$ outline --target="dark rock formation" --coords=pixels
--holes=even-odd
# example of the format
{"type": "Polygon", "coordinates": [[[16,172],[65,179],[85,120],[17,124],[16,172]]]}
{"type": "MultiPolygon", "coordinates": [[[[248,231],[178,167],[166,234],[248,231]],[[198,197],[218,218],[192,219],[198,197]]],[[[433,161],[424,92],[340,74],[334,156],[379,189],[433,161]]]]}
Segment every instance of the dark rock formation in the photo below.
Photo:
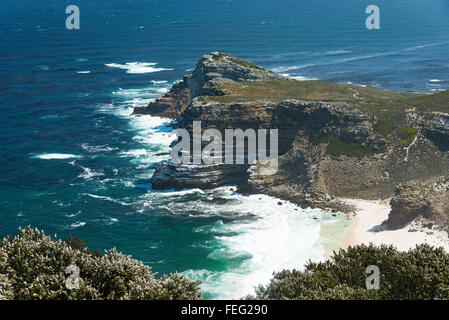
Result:
{"type": "Polygon", "coordinates": [[[431,212],[429,199],[426,196],[424,183],[417,181],[401,184],[396,188],[394,196],[390,202],[392,209],[386,222],[388,227],[394,229],[402,228],[419,216],[430,216],[431,212]]]}
{"type": "Polygon", "coordinates": [[[158,165],[155,173],[152,179],[152,188],[156,190],[172,189],[179,190],[190,188],[210,189],[226,185],[235,185],[244,184],[248,181],[247,165],[187,165],[183,164],[179,165],[175,165],[169,162],[163,162],[158,165]]]}
{"type": "Polygon", "coordinates": [[[185,81],[183,81],[178,83],[174,84],[170,91],[163,96],[158,98],[145,107],[135,107],[133,114],[136,115],[150,115],[173,119],[175,119],[179,117],[184,109],[190,104],[191,100],[191,95],[189,90],[185,81]]]}
{"type": "Polygon", "coordinates": [[[437,146],[441,151],[445,152],[449,151],[449,115],[444,113],[435,113],[434,117],[431,120],[423,121],[422,126],[423,124],[423,134],[437,146]]]}

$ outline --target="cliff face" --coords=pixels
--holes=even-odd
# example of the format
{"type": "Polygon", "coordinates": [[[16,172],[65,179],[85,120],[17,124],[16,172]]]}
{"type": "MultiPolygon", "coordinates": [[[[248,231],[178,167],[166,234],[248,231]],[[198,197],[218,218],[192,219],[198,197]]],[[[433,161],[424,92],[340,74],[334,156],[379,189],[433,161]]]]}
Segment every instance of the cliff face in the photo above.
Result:
{"type": "Polygon", "coordinates": [[[417,97],[409,95],[353,86],[315,81],[297,81],[284,78],[251,63],[223,53],[216,52],[202,57],[192,75],[184,77],[183,81],[173,86],[172,90],[145,108],[136,108],[134,114],[148,114],[167,117],[178,120],[176,126],[192,130],[193,121],[201,121],[203,130],[211,128],[217,129],[224,133],[225,128],[256,129],[279,129],[279,170],[271,175],[261,175],[256,165],[175,165],[171,163],[163,163],[158,166],[153,177],[153,188],[157,189],[212,188],[223,185],[237,185],[241,192],[260,192],[290,200],[304,206],[349,210],[334,197],[354,197],[372,199],[393,197],[389,225],[393,228],[419,213],[441,222],[449,218],[446,209],[436,208],[437,199],[447,197],[447,192],[437,188],[423,188],[423,198],[408,196],[408,187],[395,187],[413,180],[418,180],[427,185],[433,179],[446,176],[449,171],[449,95],[445,93],[417,97]],[[433,201],[430,205],[427,201],[431,192],[433,201]]]}
{"type": "Polygon", "coordinates": [[[133,114],[136,115],[150,115],[173,119],[175,119],[179,117],[184,109],[190,104],[191,100],[191,92],[188,87],[185,81],[183,81],[173,85],[169,92],[150,103],[147,107],[135,107],[133,114]]]}

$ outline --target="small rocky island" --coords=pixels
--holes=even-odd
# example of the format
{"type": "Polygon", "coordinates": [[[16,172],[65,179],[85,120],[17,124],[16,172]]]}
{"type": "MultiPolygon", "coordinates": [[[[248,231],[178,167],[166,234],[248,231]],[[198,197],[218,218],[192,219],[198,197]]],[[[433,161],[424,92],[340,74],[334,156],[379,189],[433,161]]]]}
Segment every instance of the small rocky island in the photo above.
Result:
{"type": "Polygon", "coordinates": [[[236,185],[241,193],[263,193],[294,202],[302,206],[348,212],[352,209],[338,198],[381,199],[391,198],[391,214],[385,224],[389,228],[400,228],[417,217],[425,218],[447,229],[449,225],[449,91],[432,94],[400,93],[350,85],[317,81],[299,81],[283,77],[255,64],[221,52],[214,52],[201,58],[192,74],[184,77],[182,81],[174,84],[170,91],[147,106],[135,108],[134,115],[150,115],[170,118],[176,121],[174,126],[191,130],[193,121],[202,121],[202,130],[213,128],[223,132],[225,128],[279,129],[279,170],[273,175],[259,175],[254,165],[175,165],[169,162],[159,163],[152,180],[154,189],[214,188],[225,185],[236,185]]]}

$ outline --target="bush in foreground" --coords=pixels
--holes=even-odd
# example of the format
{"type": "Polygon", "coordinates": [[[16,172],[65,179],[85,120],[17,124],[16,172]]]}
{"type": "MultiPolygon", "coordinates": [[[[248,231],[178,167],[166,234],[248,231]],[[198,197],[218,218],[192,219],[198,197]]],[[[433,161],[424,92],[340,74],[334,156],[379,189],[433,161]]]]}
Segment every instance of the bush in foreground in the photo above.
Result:
{"type": "MultiPolygon", "coordinates": [[[[104,254],[88,249],[83,240],[71,237],[65,242],[45,235],[42,231],[20,228],[18,236],[5,238],[0,245],[0,299],[159,299],[200,299],[199,283],[177,274],[173,274],[156,279],[150,268],[142,263],[113,249],[104,254]],[[68,276],[65,269],[70,265],[76,265],[80,271],[79,289],[68,289],[66,283],[68,276]]],[[[437,249],[427,245],[421,245],[407,252],[400,252],[391,246],[376,247],[372,245],[366,246],[362,245],[336,252],[330,260],[320,263],[308,262],[303,271],[293,270],[276,273],[268,285],[258,287],[252,299],[445,299],[449,299],[449,255],[441,248],[437,249]],[[367,290],[365,269],[372,264],[380,269],[380,288],[376,290],[367,290]]]]}
{"type": "Polygon", "coordinates": [[[151,268],[136,260],[113,249],[103,255],[96,251],[89,250],[81,240],[73,238],[66,242],[47,236],[40,231],[27,228],[20,229],[17,236],[4,238],[0,246],[0,299],[147,299],[154,300],[161,299],[165,300],[176,299],[200,299],[199,283],[188,279],[177,274],[173,274],[156,279],[155,274],[151,272],[151,268]],[[70,264],[78,267],[80,271],[79,289],[68,289],[65,282],[70,275],[66,273],[66,269],[70,264]]]}
{"type": "Polygon", "coordinates": [[[308,263],[303,271],[294,270],[275,273],[270,283],[266,286],[259,286],[256,290],[256,296],[247,298],[264,299],[378,299],[402,299],[406,300],[429,299],[449,299],[449,255],[441,248],[434,248],[428,245],[421,245],[407,252],[400,252],[391,246],[376,247],[372,245],[367,246],[361,245],[334,253],[332,259],[322,263],[308,263]],[[367,290],[365,269],[370,265],[377,265],[380,271],[380,288],[376,290],[367,290]]]}

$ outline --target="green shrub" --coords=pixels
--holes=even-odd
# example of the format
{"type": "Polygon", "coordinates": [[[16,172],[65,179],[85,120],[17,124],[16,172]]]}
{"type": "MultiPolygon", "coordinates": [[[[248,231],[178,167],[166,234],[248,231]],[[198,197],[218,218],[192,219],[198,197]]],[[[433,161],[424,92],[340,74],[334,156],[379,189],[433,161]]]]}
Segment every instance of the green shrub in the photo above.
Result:
{"type": "Polygon", "coordinates": [[[363,147],[360,143],[350,142],[346,142],[337,137],[323,137],[318,140],[321,143],[328,142],[328,145],[326,149],[326,154],[331,156],[337,158],[343,155],[346,155],[352,157],[357,157],[361,158],[365,156],[374,154],[373,150],[363,147]]]}
{"type": "Polygon", "coordinates": [[[428,245],[420,245],[407,252],[400,252],[391,246],[383,246],[379,247],[362,245],[335,252],[331,260],[321,263],[308,263],[303,271],[294,270],[275,273],[270,283],[266,286],[259,286],[256,290],[256,296],[246,298],[266,299],[399,299],[404,300],[427,299],[449,299],[449,254],[441,248],[434,248],[428,245]],[[366,277],[365,270],[370,265],[375,265],[379,267],[380,273],[380,290],[366,290],[366,277]]]}
{"type": "Polygon", "coordinates": [[[399,133],[400,137],[400,143],[403,145],[409,145],[415,140],[417,132],[417,129],[409,127],[402,127],[399,133]]]}
{"type": "Polygon", "coordinates": [[[374,130],[375,128],[375,131],[383,135],[383,136],[387,136],[391,133],[393,132],[395,125],[395,121],[394,121],[390,119],[379,119],[375,125],[374,130]]]}
{"type": "Polygon", "coordinates": [[[201,96],[197,98],[198,100],[199,101],[203,104],[207,104],[208,100],[205,96],[201,96]]]}
{"type": "Polygon", "coordinates": [[[151,268],[136,260],[113,249],[108,251],[103,255],[88,249],[83,241],[72,237],[66,242],[47,236],[41,231],[26,228],[20,229],[17,236],[4,238],[0,247],[0,299],[124,299],[162,299],[166,300],[177,299],[200,299],[201,295],[196,281],[191,281],[184,277],[177,274],[173,274],[156,279],[155,274],[151,272],[151,268]],[[67,289],[65,280],[71,275],[66,273],[66,268],[70,265],[76,265],[80,271],[80,282],[79,289],[67,289]]]}
{"type": "Polygon", "coordinates": [[[236,63],[245,67],[250,67],[262,70],[263,68],[252,62],[247,61],[233,56],[230,56],[230,60],[236,63]]]}

